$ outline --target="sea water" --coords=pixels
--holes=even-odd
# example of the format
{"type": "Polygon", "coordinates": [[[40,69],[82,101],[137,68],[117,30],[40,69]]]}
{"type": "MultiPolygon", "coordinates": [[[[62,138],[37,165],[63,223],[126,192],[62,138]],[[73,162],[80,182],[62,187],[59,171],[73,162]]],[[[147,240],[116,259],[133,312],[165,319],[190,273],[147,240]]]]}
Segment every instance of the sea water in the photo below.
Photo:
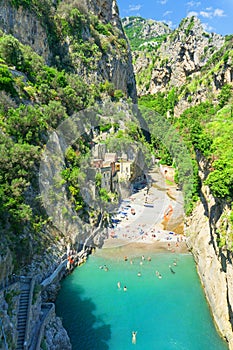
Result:
{"type": "Polygon", "coordinates": [[[149,350],[217,350],[228,349],[227,345],[220,337],[216,330],[198,277],[193,259],[190,254],[150,253],[151,261],[148,261],[148,253],[143,261],[143,251],[135,256],[131,256],[127,260],[113,249],[106,254],[104,249],[89,257],[87,263],[78,268],[62,282],[62,287],[58,296],[56,304],[57,314],[62,317],[64,325],[68,332],[74,350],[128,350],[132,349],[149,350]],[[136,344],[132,343],[132,331],[137,331],[136,344]],[[128,288],[124,292],[124,286],[128,288]],[[118,281],[122,287],[119,288],[118,281]]]}

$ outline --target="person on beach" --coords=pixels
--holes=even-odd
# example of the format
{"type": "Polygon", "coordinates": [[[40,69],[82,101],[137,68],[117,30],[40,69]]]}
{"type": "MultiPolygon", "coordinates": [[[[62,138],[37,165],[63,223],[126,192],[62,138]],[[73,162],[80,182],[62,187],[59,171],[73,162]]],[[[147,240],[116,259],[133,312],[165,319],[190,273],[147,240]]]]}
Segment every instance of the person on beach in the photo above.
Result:
{"type": "Polygon", "coordinates": [[[137,331],[133,331],[132,334],[132,344],[136,344],[136,339],[137,331]]]}

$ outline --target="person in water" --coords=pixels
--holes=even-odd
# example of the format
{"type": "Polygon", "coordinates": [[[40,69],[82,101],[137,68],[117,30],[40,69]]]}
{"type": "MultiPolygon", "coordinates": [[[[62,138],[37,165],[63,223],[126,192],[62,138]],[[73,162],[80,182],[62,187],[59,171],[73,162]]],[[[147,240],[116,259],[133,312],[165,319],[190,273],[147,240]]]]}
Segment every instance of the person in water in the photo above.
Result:
{"type": "Polygon", "coordinates": [[[127,287],[125,285],[123,289],[125,291],[127,291],[127,287]]]}
{"type": "Polygon", "coordinates": [[[121,283],[119,282],[117,283],[118,289],[121,289],[121,283]]]}
{"type": "Polygon", "coordinates": [[[136,344],[136,339],[137,331],[133,331],[132,334],[132,344],[136,344]]]}
{"type": "Polygon", "coordinates": [[[175,272],[172,268],[170,264],[169,267],[172,274],[175,274],[175,272]]]}

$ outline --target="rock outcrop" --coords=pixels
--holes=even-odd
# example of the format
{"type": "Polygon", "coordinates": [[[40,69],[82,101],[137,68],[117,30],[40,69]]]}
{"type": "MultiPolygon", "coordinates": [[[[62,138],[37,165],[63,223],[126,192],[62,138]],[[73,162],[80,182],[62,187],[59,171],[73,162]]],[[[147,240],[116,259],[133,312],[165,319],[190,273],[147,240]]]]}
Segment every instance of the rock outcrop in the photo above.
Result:
{"type": "MultiPolygon", "coordinates": [[[[227,205],[216,201],[210,193],[209,188],[203,184],[201,200],[197,205],[191,217],[187,219],[186,224],[187,243],[193,254],[201,281],[217,327],[222,335],[228,341],[230,350],[233,350],[233,259],[232,251],[228,250],[226,246],[219,248],[218,237],[218,232],[224,224],[227,231],[226,234],[230,234],[231,227],[228,218],[229,209],[227,205]]],[[[200,171],[200,176],[204,179],[203,165],[205,162],[200,161],[201,168],[200,171]]]]}

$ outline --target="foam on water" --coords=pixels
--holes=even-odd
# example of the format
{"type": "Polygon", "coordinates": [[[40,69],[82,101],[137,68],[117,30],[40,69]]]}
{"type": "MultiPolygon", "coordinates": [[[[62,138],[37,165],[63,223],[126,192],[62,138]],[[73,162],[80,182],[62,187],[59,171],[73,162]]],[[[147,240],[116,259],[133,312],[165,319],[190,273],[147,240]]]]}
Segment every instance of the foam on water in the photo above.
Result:
{"type": "Polygon", "coordinates": [[[106,254],[103,250],[89,257],[88,262],[76,270],[63,281],[61,290],[58,296],[56,306],[57,312],[61,317],[71,339],[73,350],[122,350],[135,349],[146,350],[150,349],[163,350],[222,350],[228,348],[225,342],[221,339],[216,330],[198,278],[192,256],[188,254],[176,255],[169,253],[150,253],[151,261],[147,261],[148,253],[142,265],[141,255],[132,257],[133,263],[130,263],[131,257],[127,260],[113,249],[106,254]],[[131,337],[132,331],[137,331],[137,342],[133,345],[131,337]],[[156,270],[160,273],[163,278],[156,277],[156,270]],[[108,271],[99,267],[104,265],[108,266],[108,271]],[[121,289],[116,285],[121,282],[121,289]],[[172,264],[176,258],[177,265],[172,264]],[[127,285],[127,291],[122,290],[127,285]],[[138,272],[142,273],[140,278],[138,272]]]}

